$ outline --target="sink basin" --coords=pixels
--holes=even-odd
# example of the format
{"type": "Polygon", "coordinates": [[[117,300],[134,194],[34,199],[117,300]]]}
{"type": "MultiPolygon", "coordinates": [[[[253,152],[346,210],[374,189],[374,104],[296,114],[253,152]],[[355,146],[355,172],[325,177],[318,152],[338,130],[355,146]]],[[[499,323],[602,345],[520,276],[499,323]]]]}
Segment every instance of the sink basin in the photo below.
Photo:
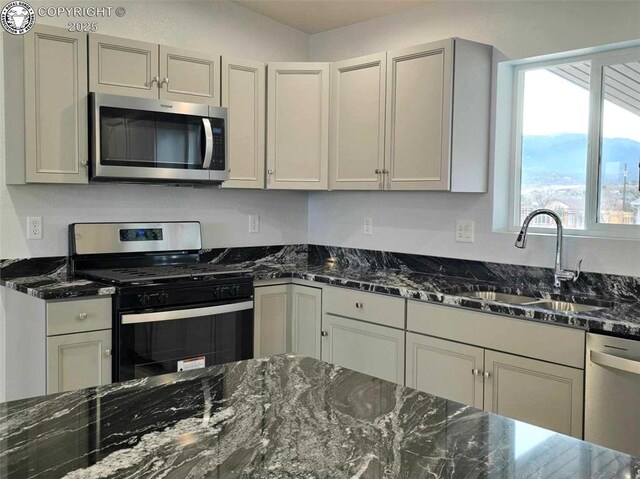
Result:
{"type": "Polygon", "coordinates": [[[535,298],[512,294],[488,291],[475,291],[462,294],[468,297],[490,301],[501,302],[513,304],[522,304],[531,303],[538,300],[535,298]]]}
{"type": "Polygon", "coordinates": [[[604,307],[591,305],[568,302],[557,300],[544,300],[533,303],[532,302],[532,306],[538,307],[544,309],[552,310],[570,312],[568,311],[580,312],[584,312],[595,311],[605,309],[604,307]]]}

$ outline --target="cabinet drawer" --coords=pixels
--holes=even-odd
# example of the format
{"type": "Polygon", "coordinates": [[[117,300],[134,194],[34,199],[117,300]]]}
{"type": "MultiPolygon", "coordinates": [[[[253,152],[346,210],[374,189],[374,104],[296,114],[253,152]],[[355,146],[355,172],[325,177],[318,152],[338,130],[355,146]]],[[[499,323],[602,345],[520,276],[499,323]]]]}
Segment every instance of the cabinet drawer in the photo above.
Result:
{"type": "Polygon", "coordinates": [[[398,328],[404,329],[405,325],[405,299],[397,298],[377,294],[345,289],[339,288],[329,287],[324,290],[323,297],[323,308],[326,313],[343,316],[398,328]]]}
{"type": "Polygon", "coordinates": [[[46,332],[47,336],[105,329],[112,329],[111,296],[98,299],[80,300],[76,301],[52,302],[46,304],[46,332]]]}
{"type": "Polygon", "coordinates": [[[407,308],[407,330],[474,345],[583,369],[584,365],[585,331],[554,325],[550,325],[514,318],[409,300],[407,308]]]}

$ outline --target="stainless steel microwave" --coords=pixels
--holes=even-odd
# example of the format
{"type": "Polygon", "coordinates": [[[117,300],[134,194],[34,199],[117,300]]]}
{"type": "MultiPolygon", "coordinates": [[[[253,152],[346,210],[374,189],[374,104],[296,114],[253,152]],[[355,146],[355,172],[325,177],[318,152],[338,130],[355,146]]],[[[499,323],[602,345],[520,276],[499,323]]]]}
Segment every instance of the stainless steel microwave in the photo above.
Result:
{"type": "Polygon", "coordinates": [[[180,102],[91,93],[91,159],[90,172],[92,181],[148,182],[167,183],[219,183],[228,179],[227,154],[227,113],[226,108],[180,102]]]}

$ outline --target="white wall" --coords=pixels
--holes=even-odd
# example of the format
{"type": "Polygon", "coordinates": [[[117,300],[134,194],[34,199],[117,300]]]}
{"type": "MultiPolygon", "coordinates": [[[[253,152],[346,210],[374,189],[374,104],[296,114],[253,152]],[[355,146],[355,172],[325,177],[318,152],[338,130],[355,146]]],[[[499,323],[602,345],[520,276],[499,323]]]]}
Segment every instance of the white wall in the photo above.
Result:
{"type": "MultiPolygon", "coordinates": [[[[6,186],[4,180],[4,148],[0,148],[0,258],[64,255],[67,251],[66,228],[69,223],[86,221],[199,220],[203,223],[204,243],[207,247],[305,242],[307,234],[307,193],[263,192],[147,186],[104,185],[74,186],[46,186],[42,185],[6,186]],[[25,241],[26,216],[43,216],[45,238],[40,241],[25,241]],[[260,234],[248,234],[248,214],[259,214],[261,218],[260,234]]],[[[126,7],[125,17],[97,18],[99,33],[166,44],[188,49],[214,51],[243,58],[263,60],[308,60],[308,35],[228,2],[154,1],[124,1],[117,4],[126,7]]],[[[38,22],[64,26],[71,19],[38,17],[38,22]]],[[[4,112],[4,97],[1,98],[0,117],[10,119],[10,112],[4,112]]],[[[38,6],[63,4],[52,2],[30,2],[36,11],[38,6]]],[[[0,137],[4,145],[4,124],[0,128],[0,137]]],[[[3,90],[2,74],[0,70],[0,90],[3,90]]]]}
{"type": "MultiPolygon", "coordinates": [[[[311,60],[316,61],[333,61],[455,36],[491,44],[511,58],[520,58],[640,38],[640,2],[435,2],[429,6],[311,36],[311,60]]],[[[541,266],[552,266],[555,238],[551,236],[532,236],[525,251],[514,248],[515,234],[492,233],[493,194],[410,193],[394,192],[313,192],[309,198],[309,243],[376,249],[541,266]],[[475,221],[475,244],[456,243],[454,237],[455,219],[470,219],[475,221]],[[362,235],[362,223],[365,216],[373,217],[373,236],[362,235]]],[[[640,276],[640,242],[630,240],[609,240],[589,238],[567,238],[565,245],[566,267],[573,268],[579,258],[584,258],[584,268],[589,271],[640,276]]]]}

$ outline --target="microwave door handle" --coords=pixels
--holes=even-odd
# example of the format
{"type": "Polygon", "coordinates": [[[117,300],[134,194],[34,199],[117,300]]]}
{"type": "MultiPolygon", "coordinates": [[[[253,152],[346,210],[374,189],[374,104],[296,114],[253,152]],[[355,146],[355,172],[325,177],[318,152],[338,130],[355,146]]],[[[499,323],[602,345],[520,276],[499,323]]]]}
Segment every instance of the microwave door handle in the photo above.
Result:
{"type": "Polygon", "coordinates": [[[205,136],[205,151],[203,165],[203,169],[207,170],[210,169],[213,153],[213,134],[212,129],[211,122],[209,118],[202,118],[203,125],[205,136]]]}
{"type": "Polygon", "coordinates": [[[122,315],[121,320],[122,324],[133,324],[173,320],[188,319],[199,317],[242,311],[252,309],[254,305],[253,301],[243,301],[245,302],[233,303],[216,306],[188,309],[132,314],[128,314],[122,315]]]}

